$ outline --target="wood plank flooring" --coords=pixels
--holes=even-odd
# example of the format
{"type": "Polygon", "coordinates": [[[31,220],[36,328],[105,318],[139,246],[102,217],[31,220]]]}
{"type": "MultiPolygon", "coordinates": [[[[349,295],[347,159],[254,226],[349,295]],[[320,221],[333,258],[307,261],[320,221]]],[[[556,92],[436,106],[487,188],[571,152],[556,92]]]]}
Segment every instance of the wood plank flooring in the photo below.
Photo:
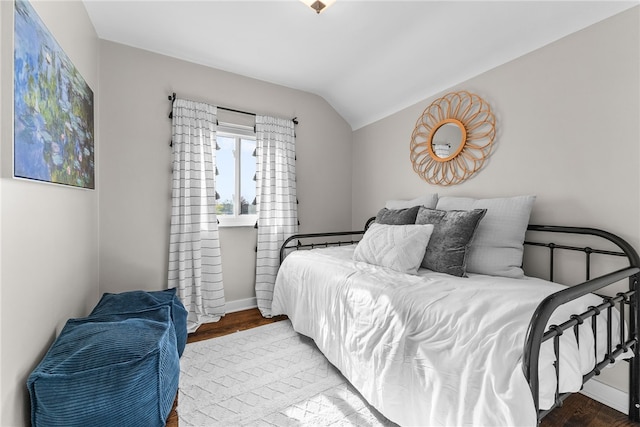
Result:
{"type": "MultiPolygon", "coordinates": [[[[639,427],[640,423],[634,423],[628,420],[626,415],[591,399],[577,392],[565,401],[563,407],[555,409],[543,419],[540,427],[639,427]]],[[[286,316],[280,316],[270,319],[263,318],[257,308],[228,314],[218,322],[202,325],[195,333],[189,334],[187,342],[189,343],[217,337],[286,319],[286,316]]],[[[178,419],[174,403],[174,407],[167,421],[167,427],[178,427],[178,419]]]]}

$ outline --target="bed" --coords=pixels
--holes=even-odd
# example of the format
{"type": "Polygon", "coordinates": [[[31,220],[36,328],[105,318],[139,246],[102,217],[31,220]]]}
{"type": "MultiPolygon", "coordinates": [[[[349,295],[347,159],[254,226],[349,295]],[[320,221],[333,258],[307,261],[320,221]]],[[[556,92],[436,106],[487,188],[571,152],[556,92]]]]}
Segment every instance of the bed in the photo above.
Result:
{"type": "Polygon", "coordinates": [[[623,360],[629,361],[629,419],[639,422],[640,360],[637,353],[638,297],[636,290],[640,260],[635,250],[621,238],[605,231],[589,228],[532,225],[526,224],[533,199],[528,197],[524,213],[504,218],[504,201],[446,198],[442,204],[420,205],[417,216],[406,216],[408,207],[390,204],[368,221],[363,231],[302,234],[289,237],[281,249],[281,264],[274,289],[272,313],[288,315],[296,331],[313,339],[318,347],[366,399],[388,419],[402,425],[535,425],[572,393],[579,391],[585,381],[623,360]],[[446,236],[466,234],[448,227],[452,222],[434,220],[433,215],[455,216],[460,212],[476,212],[475,227],[464,249],[462,271],[451,270],[451,265],[423,268],[431,247],[449,251],[434,230],[445,231],[446,236]],[[585,262],[586,280],[572,287],[553,282],[562,252],[578,253],[585,262]],[[549,261],[548,280],[524,275],[521,270],[524,245],[530,250],[544,250],[549,261]],[[415,271],[401,264],[414,257],[415,243],[404,245],[407,238],[422,233],[415,241],[424,242],[424,233],[429,234],[428,244],[415,271]],[[525,234],[539,239],[542,235],[587,237],[588,246],[525,240],[525,234]],[[613,257],[614,270],[591,277],[596,257],[613,257]],[[497,223],[502,228],[522,228],[519,244],[505,243],[504,235],[494,227],[497,223]],[[496,239],[500,256],[489,255],[487,240],[496,239]],[[494,262],[492,274],[499,270],[501,275],[482,273],[482,269],[494,262]],[[362,248],[374,241],[371,253],[363,257],[362,248]],[[602,250],[591,245],[593,238],[604,241],[602,250]],[[390,267],[384,257],[394,251],[390,267]],[[389,236],[404,233],[405,240],[389,236]],[[376,241],[376,233],[385,235],[376,241]]]}

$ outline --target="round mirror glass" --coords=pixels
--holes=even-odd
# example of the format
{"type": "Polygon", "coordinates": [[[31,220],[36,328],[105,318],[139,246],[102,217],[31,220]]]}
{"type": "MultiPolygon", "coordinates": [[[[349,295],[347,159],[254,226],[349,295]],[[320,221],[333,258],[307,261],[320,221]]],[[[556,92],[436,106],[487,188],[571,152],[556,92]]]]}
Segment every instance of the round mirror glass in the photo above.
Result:
{"type": "Polygon", "coordinates": [[[438,161],[455,157],[463,148],[465,140],[463,129],[461,124],[454,122],[446,122],[436,128],[431,139],[431,145],[432,151],[438,161]]]}

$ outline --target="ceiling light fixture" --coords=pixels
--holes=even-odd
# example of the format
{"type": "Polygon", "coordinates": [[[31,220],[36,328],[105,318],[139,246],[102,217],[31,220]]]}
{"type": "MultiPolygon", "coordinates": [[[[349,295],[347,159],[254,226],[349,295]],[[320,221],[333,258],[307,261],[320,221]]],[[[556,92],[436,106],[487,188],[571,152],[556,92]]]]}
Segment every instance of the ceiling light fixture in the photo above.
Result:
{"type": "Polygon", "coordinates": [[[319,14],[325,10],[334,3],[335,3],[336,0],[326,0],[322,1],[318,0],[301,0],[302,2],[311,8],[316,11],[317,14],[319,14]]]}

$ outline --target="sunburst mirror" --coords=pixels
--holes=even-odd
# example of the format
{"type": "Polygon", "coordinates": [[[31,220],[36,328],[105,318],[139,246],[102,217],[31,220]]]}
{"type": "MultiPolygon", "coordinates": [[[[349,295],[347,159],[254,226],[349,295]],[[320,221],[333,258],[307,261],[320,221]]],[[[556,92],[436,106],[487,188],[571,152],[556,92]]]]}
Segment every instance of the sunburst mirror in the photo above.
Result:
{"type": "Polygon", "coordinates": [[[410,158],[415,172],[423,179],[431,184],[447,186],[457,184],[467,179],[480,170],[491,152],[495,134],[495,118],[489,105],[477,95],[464,91],[450,93],[436,100],[426,108],[417,122],[412,135],[410,149],[410,158]]]}

